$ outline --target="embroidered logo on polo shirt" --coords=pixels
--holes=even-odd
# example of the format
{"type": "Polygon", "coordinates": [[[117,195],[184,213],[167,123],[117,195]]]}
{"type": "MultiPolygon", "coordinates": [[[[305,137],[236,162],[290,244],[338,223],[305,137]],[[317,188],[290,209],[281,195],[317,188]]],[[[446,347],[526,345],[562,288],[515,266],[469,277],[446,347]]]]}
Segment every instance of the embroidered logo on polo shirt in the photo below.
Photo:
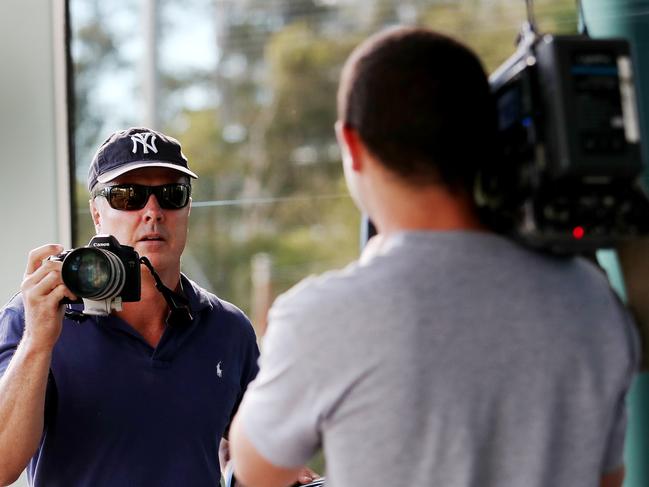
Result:
{"type": "Polygon", "coordinates": [[[222,362],[220,361],[219,361],[216,367],[216,372],[218,377],[221,378],[223,373],[223,371],[221,367],[222,362]]]}

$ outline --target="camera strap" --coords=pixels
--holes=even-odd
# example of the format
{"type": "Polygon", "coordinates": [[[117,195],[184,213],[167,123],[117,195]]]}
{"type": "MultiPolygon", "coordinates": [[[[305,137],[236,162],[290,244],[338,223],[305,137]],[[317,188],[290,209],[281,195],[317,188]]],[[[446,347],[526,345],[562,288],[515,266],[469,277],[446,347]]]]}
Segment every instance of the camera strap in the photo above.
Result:
{"type": "Polygon", "coordinates": [[[86,320],[89,316],[84,314],[82,311],[76,310],[71,307],[71,304],[66,304],[66,308],[64,312],[65,318],[76,322],[80,323],[86,320]]]}
{"type": "Polygon", "coordinates": [[[170,309],[170,314],[166,322],[171,326],[185,326],[190,324],[193,319],[189,306],[189,301],[185,296],[172,290],[164,285],[147,257],[141,255],[140,260],[149,270],[154,278],[156,289],[162,294],[170,309]]]}

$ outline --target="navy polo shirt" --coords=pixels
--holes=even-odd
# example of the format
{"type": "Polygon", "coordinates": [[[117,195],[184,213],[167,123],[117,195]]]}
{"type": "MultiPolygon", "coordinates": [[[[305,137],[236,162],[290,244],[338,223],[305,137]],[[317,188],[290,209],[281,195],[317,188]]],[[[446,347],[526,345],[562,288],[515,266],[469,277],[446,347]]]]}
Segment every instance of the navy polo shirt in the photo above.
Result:
{"type": "MultiPolygon", "coordinates": [[[[129,324],[114,316],[92,318],[80,323],[64,320],[62,333],[54,349],[46,398],[45,427],[40,447],[28,466],[29,483],[35,486],[59,487],[219,486],[218,446],[236,410],[247,385],[257,373],[258,350],[252,325],[239,309],[209,293],[182,275],[182,284],[194,317],[188,326],[167,327],[157,347],[153,349],[129,324]]],[[[21,295],[16,295],[0,313],[0,376],[4,373],[22,336],[24,325],[24,310],[21,295]]]]}

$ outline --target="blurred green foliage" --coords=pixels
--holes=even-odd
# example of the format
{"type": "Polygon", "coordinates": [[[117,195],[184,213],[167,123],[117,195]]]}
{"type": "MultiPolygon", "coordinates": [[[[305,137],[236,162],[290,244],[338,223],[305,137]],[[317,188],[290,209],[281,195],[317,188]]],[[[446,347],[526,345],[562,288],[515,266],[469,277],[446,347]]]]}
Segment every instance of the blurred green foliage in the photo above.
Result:
{"type": "MultiPolygon", "coordinates": [[[[184,271],[201,284],[259,319],[254,308],[252,261],[260,253],[270,256],[270,299],[308,275],[343,266],[358,255],[360,215],[346,192],[333,130],[336,114],[336,89],[341,66],[352,48],[364,37],[386,25],[406,22],[428,26],[464,41],[479,54],[488,72],[492,71],[513,52],[519,27],[525,18],[524,0],[378,0],[351,2],[319,2],[311,0],[267,2],[247,0],[239,3],[226,1],[210,3],[222,27],[217,42],[220,60],[215,71],[179,71],[172,68],[159,74],[162,86],[160,103],[167,118],[161,129],[179,139],[199,180],[194,183],[190,236],[183,262],[184,271]],[[208,86],[219,92],[218,100],[198,108],[179,104],[177,97],[191,88],[208,86]]],[[[102,19],[97,0],[83,21],[74,17],[76,1],[72,1],[75,89],[75,149],[81,167],[105,137],[93,90],[111,70],[138,68],[125,62],[120,32],[111,32],[102,19]]],[[[574,0],[536,0],[536,17],[542,32],[574,33],[578,27],[574,0]]],[[[84,171],[78,171],[75,245],[84,245],[93,233],[88,210],[84,171]]],[[[316,472],[325,472],[321,454],[311,463],[316,472]]],[[[124,126],[140,124],[124,116],[124,126]]],[[[186,9],[203,1],[184,1],[186,9]]],[[[171,29],[172,20],[166,20],[165,29],[171,29]]],[[[124,8],[133,8],[127,0],[124,8]]]]}
{"type": "MultiPolygon", "coordinates": [[[[525,16],[525,1],[504,0],[380,0],[349,2],[286,1],[265,3],[251,0],[244,2],[213,2],[214,17],[221,25],[218,37],[219,63],[214,71],[181,71],[170,68],[160,74],[162,108],[167,117],[161,129],[178,138],[200,179],[194,184],[190,237],[183,262],[184,270],[208,289],[253,314],[252,261],[259,252],[271,256],[271,297],[283,292],[306,275],[345,265],[359,254],[359,215],[346,191],[333,129],[336,118],[335,96],[340,67],[351,50],[361,39],[384,26],[400,22],[425,25],[455,37],[474,48],[490,72],[514,51],[516,35],[525,16]],[[218,100],[198,108],[178,103],[178,95],[192,88],[210,86],[219,93],[218,100]]],[[[73,57],[76,95],[75,138],[77,153],[87,157],[107,134],[101,134],[101,114],[93,109],[93,89],[110,70],[135,68],[125,63],[118,32],[112,31],[102,21],[97,1],[91,2],[96,12],[75,24],[73,5],[73,37],[78,46],[73,57]]],[[[576,32],[577,22],[574,0],[536,0],[536,17],[542,31],[576,32]]],[[[76,191],[77,210],[75,244],[84,245],[93,233],[87,209],[87,191],[82,173],[76,191]]],[[[194,4],[206,2],[184,1],[188,12],[194,4]]],[[[172,29],[172,20],[166,19],[165,29],[172,29]]],[[[139,123],[125,119],[126,125],[139,123]]]]}

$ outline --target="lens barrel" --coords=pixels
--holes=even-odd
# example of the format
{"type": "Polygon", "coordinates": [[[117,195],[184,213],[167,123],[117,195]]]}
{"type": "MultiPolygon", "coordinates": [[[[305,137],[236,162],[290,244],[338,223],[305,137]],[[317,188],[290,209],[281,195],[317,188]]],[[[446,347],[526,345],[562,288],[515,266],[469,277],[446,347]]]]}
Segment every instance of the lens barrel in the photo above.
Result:
{"type": "Polygon", "coordinates": [[[111,299],[119,295],[125,283],[125,269],[123,264],[116,254],[96,247],[84,247],[73,250],[66,255],[62,265],[62,278],[65,285],[78,297],[94,300],[100,300],[111,299]]]}

